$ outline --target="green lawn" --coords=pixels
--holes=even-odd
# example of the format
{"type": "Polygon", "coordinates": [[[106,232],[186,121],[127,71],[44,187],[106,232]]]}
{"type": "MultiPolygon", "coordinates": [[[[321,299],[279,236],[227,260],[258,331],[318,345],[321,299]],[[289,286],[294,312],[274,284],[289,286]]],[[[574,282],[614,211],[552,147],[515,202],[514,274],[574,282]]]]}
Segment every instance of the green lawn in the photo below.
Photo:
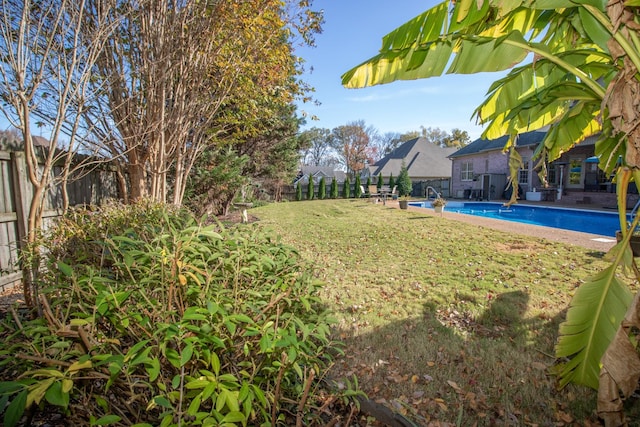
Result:
{"type": "Polygon", "coordinates": [[[250,213],[259,218],[258,226],[272,230],[286,243],[297,247],[304,258],[315,265],[318,277],[326,283],[322,297],[335,313],[339,323],[335,331],[345,343],[345,354],[331,371],[334,379],[358,377],[359,386],[371,399],[384,402],[423,425],[436,421],[468,425],[569,425],[574,422],[582,426],[594,420],[596,392],[582,387],[570,386],[560,391],[556,390],[555,378],[546,371],[554,364],[554,346],[557,330],[574,290],[588,276],[604,266],[599,252],[540,239],[509,234],[418,212],[402,210],[353,199],[279,203],[252,209],[250,213]]]}

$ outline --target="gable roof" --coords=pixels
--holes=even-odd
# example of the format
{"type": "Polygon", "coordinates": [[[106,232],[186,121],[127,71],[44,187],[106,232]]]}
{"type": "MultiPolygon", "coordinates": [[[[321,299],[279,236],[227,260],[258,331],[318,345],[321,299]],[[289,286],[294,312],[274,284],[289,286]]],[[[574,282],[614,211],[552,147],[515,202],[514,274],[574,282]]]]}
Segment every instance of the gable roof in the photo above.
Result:
{"type": "Polygon", "coordinates": [[[374,164],[372,175],[381,175],[386,176],[392,174],[398,177],[403,161],[407,167],[410,177],[429,177],[438,178],[451,176],[451,162],[448,157],[456,151],[456,148],[450,147],[441,147],[428,141],[426,138],[420,137],[408,141],[398,147],[389,154],[374,164]]]}
{"type": "Polygon", "coordinates": [[[314,181],[319,181],[323,176],[330,181],[335,177],[337,182],[344,182],[347,174],[343,171],[337,170],[330,166],[308,166],[304,165],[306,166],[301,166],[301,170],[299,171],[298,175],[294,181],[294,184],[298,182],[308,183],[309,174],[313,177],[314,181]]]}
{"type": "MultiPolygon", "coordinates": [[[[449,158],[454,158],[476,154],[483,152],[499,150],[503,149],[508,139],[508,136],[503,136],[497,139],[489,140],[480,138],[465,146],[449,156],[449,158]]],[[[543,140],[546,135],[546,131],[532,131],[524,133],[518,135],[517,144],[518,147],[522,147],[539,144],[543,140]]]]}

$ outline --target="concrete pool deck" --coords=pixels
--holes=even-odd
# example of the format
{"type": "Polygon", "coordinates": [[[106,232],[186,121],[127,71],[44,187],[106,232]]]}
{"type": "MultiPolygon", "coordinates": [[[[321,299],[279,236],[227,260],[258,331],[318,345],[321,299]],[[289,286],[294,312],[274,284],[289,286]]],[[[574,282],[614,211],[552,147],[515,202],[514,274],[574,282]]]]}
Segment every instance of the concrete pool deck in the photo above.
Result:
{"type": "MultiPolygon", "coordinates": [[[[501,231],[508,233],[544,238],[550,240],[578,246],[597,251],[606,252],[616,243],[615,237],[610,237],[566,230],[550,227],[533,225],[515,222],[449,212],[445,208],[441,217],[501,231]]],[[[596,210],[614,212],[616,210],[604,208],[602,206],[585,204],[577,206],[573,204],[564,204],[556,202],[542,202],[522,201],[521,204],[558,207],[585,210],[596,210]]],[[[431,209],[427,209],[409,206],[409,210],[435,216],[441,216],[431,209]]],[[[390,207],[399,208],[396,200],[389,200],[386,205],[390,207]]],[[[497,200],[493,202],[506,202],[503,200],[497,200]]]]}

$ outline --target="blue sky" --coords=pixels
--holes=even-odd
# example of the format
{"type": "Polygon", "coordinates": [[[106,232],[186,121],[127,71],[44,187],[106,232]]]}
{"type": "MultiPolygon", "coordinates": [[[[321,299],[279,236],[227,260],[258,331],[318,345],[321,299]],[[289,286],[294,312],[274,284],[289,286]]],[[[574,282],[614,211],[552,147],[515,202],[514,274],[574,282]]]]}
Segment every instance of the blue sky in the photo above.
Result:
{"type": "Polygon", "coordinates": [[[465,75],[447,75],[433,78],[398,82],[361,89],[346,89],[341,86],[341,75],[348,70],[375,55],[379,50],[383,36],[412,18],[440,2],[433,0],[314,0],[313,9],[324,9],[325,22],[322,34],[316,36],[316,48],[298,48],[295,53],[306,60],[305,68],[313,68],[312,73],[307,73],[302,77],[317,90],[313,96],[322,104],[318,107],[308,103],[299,105],[300,110],[319,117],[318,121],[308,119],[305,128],[316,127],[331,129],[357,120],[363,120],[383,133],[417,131],[421,126],[441,129],[448,132],[455,128],[466,130],[473,141],[480,136],[483,129],[470,119],[474,110],[482,101],[491,83],[503,75],[492,73],[465,75]]]}

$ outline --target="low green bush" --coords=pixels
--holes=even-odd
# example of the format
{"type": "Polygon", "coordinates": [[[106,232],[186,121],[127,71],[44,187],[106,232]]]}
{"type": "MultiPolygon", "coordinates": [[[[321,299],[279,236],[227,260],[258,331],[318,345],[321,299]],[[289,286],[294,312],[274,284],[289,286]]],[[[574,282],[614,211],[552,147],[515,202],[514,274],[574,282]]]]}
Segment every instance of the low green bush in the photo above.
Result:
{"type": "Polygon", "coordinates": [[[309,174],[308,178],[307,193],[307,200],[312,200],[315,198],[314,179],[312,174],[309,174]]]}
{"type": "Polygon", "coordinates": [[[302,186],[301,182],[298,182],[296,186],[296,201],[301,201],[302,199],[302,186]]]}
{"type": "Polygon", "coordinates": [[[348,199],[351,197],[350,186],[350,181],[348,175],[345,179],[343,186],[343,192],[342,197],[346,199],[348,199]]]}
{"type": "Polygon", "coordinates": [[[333,199],[337,199],[339,195],[338,186],[337,179],[336,181],[335,175],[332,179],[330,190],[330,198],[333,199]]]}
{"type": "Polygon", "coordinates": [[[4,426],[17,425],[21,418],[56,407],[72,425],[289,425],[298,422],[308,426],[317,422],[319,385],[340,345],[331,340],[329,329],[333,321],[317,295],[321,285],[293,248],[281,244],[254,225],[225,229],[219,224],[201,225],[187,212],[151,204],[112,206],[102,210],[72,211],[41,241],[48,267],[39,282],[43,314],[32,321],[8,315],[0,327],[0,412],[4,412],[4,426]]]}
{"type": "Polygon", "coordinates": [[[360,173],[357,173],[355,179],[354,192],[354,196],[355,198],[359,198],[363,195],[362,194],[361,178],[359,174],[360,173]]]}
{"type": "Polygon", "coordinates": [[[324,176],[320,178],[319,184],[318,195],[318,199],[322,200],[326,198],[326,183],[325,178],[324,176]]]}

